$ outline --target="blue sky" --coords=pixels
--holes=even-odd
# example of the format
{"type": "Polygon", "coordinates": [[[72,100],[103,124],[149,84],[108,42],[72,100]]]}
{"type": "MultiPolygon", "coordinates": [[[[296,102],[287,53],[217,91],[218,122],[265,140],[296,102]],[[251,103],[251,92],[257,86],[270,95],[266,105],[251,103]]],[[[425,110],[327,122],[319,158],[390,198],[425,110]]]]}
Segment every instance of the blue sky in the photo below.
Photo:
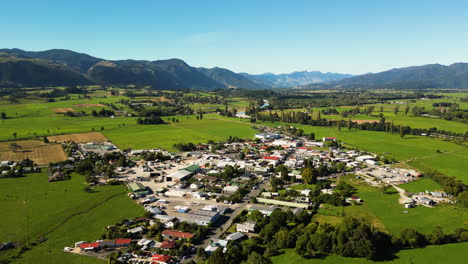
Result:
{"type": "Polygon", "coordinates": [[[0,46],[6,48],[19,48],[27,50],[42,50],[54,48],[64,48],[108,59],[142,59],[151,60],[179,58],[194,66],[212,67],[217,66],[227,68],[237,72],[261,73],[266,72],[282,73],[300,70],[315,70],[357,74],[382,71],[390,68],[434,63],[449,64],[456,62],[468,62],[468,1],[398,0],[299,1],[227,0],[177,0],[165,1],[159,0],[107,1],[103,0],[57,1],[32,1],[16,0],[3,2],[0,18],[0,46]]]}

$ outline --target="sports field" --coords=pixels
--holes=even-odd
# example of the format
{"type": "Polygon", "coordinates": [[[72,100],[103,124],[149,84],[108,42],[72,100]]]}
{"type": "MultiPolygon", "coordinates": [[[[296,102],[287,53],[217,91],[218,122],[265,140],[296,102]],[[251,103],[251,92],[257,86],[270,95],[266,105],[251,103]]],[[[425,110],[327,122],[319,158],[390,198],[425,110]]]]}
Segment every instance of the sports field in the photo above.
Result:
{"type": "MultiPolygon", "coordinates": [[[[0,241],[34,242],[41,236],[47,237],[47,241],[42,243],[23,254],[21,259],[16,260],[12,263],[103,263],[94,259],[74,256],[63,252],[63,248],[72,244],[77,241],[98,239],[105,226],[113,224],[125,218],[130,218],[143,215],[143,209],[128,198],[124,186],[114,186],[96,187],[94,191],[90,193],[84,191],[85,184],[83,176],[72,174],[71,180],[48,183],[46,173],[37,173],[20,178],[0,179],[0,191],[4,198],[0,200],[0,206],[3,210],[2,219],[0,227],[0,241]]],[[[8,257],[5,253],[1,253],[0,259],[8,257]]],[[[8,254],[12,254],[11,250],[8,254]]]]}

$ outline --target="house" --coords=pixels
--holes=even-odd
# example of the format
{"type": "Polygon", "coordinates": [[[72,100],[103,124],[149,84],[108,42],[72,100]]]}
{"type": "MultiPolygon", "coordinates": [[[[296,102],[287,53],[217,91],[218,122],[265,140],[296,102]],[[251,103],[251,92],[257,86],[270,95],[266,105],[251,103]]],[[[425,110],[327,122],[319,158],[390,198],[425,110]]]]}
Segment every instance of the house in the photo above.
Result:
{"type": "Polygon", "coordinates": [[[211,245],[219,247],[219,246],[224,247],[226,247],[229,242],[229,241],[217,238],[213,238],[215,239],[212,239],[212,241],[211,245]]]}
{"type": "Polygon", "coordinates": [[[167,264],[172,262],[172,257],[167,255],[161,255],[157,254],[152,256],[151,264],[167,264]]]}
{"type": "Polygon", "coordinates": [[[160,248],[165,250],[169,250],[174,248],[176,246],[176,242],[174,241],[163,241],[159,247],[160,248]]]}
{"type": "Polygon", "coordinates": [[[326,142],[329,141],[336,141],[336,137],[324,137],[323,136],[322,141],[326,142]]]}
{"type": "Polygon", "coordinates": [[[216,251],[219,247],[219,246],[208,245],[205,249],[205,253],[207,253],[209,255],[216,251]]]}
{"type": "Polygon", "coordinates": [[[252,205],[249,210],[250,211],[258,211],[264,215],[271,215],[271,213],[275,210],[279,208],[275,207],[268,207],[264,206],[252,205]]]}
{"type": "Polygon", "coordinates": [[[203,183],[197,182],[192,183],[189,187],[191,189],[199,189],[203,187],[203,183]]]}
{"type": "Polygon", "coordinates": [[[245,235],[239,232],[235,232],[237,233],[233,233],[227,236],[226,235],[226,240],[231,241],[235,241],[240,239],[244,237],[245,235]]]}
{"type": "Polygon", "coordinates": [[[154,215],[152,216],[160,214],[163,212],[157,207],[147,206],[146,208],[145,206],[145,210],[148,212],[150,212],[154,215]]]}
{"type": "Polygon", "coordinates": [[[346,198],[346,202],[348,203],[357,202],[362,202],[362,199],[360,197],[356,196],[350,196],[352,197],[346,198]]]}
{"type": "Polygon", "coordinates": [[[133,229],[128,229],[127,232],[133,234],[137,234],[143,232],[144,228],[143,230],[143,227],[139,226],[140,227],[131,228],[133,229]]]}
{"type": "Polygon", "coordinates": [[[436,202],[429,198],[425,197],[421,197],[420,199],[420,203],[426,205],[430,206],[434,206],[436,203],[436,202]]]}
{"type": "Polygon", "coordinates": [[[60,170],[56,170],[58,171],[53,172],[55,173],[49,174],[48,181],[50,182],[64,180],[68,179],[66,175],[60,170]]]}
{"type": "Polygon", "coordinates": [[[250,220],[243,223],[238,223],[236,227],[236,231],[238,232],[253,233],[255,232],[256,222],[250,220]]]}
{"type": "Polygon", "coordinates": [[[175,230],[165,230],[163,231],[162,232],[162,236],[167,239],[189,239],[194,237],[194,234],[184,232],[175,230]]]}
{"type": "Polygon", "coordinates": [[[238,191],[239,187],[240,186],[226,186],[224,187],[222,192],[226,194],[232,194],[238,191]]]}
{"type": "Polygon", "coordinates": [[[444,194],[440,192],[430,192],[431,195],[436,198],[440,198],[444,197],[444,194]]]}
{"type": "Polygon", "coordinates": [[[147,247],[154,243],[154,241],[150,239],[144,238],[143,238],[137,242],[137,245],[145,247],[147,247]]]}

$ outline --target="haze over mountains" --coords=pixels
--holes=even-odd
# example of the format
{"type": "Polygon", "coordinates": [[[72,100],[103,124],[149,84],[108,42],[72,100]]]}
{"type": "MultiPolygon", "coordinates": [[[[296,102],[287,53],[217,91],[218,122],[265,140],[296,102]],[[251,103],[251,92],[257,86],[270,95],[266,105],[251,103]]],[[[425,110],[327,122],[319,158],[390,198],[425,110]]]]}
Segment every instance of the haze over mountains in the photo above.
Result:
{"type": "Polygon", "coordinates": [[[402,88],[418,89],[423,88],[453,88],[464,89],[468,87],[468,63],[457,63],[447,66],[436,64],[393,69],[379,73],[354,76],[348,74],[332,73],[322,73],[318,71],[300,71],[287,74],[276,74],[268,73],[256,75],[245,73],[238,74],[226,69],[216,67],[211,69],[193,67],[179,59],[173,59],[152,61],[142,60],[119,60],[111,61],[72,51],[59,49],[34,52],[17,49],[0,49],[0,87],[21,87],[99,84],[100,85],[132,85],[151,86],[157,88],[169,90],[194,89],[199,90],[211,90],[232,88],[261,89],[300,87],[307,89],[340,88],[362,88],[366,89],[391,88],[397,89],[402,88]]]}
{"type": "Polygon", "coordinates": [[[257,75],[253,75],[246,73],[241,73],[242,75],[247,77],[253,81],[259,84],[264,86],[277,87],[284,87],[282,88],[301,86],[313,83],[321,83],[333,81],[337,81],[346,78],[354,76],[349,74],[331,73],[323,73],[319,71],[297,71],[289,74],[280,74],[266,73],[257,75]]]}

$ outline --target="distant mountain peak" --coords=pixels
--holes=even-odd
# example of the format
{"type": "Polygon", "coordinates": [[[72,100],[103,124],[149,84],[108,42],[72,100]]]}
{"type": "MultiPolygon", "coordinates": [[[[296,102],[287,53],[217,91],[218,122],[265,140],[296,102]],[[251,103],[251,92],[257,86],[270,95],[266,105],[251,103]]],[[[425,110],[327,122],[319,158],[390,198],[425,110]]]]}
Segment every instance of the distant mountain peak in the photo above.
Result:
{"type": "Polygon", "coordinates": [[[313,83],[321,83],[339,80],[353,76],[349,74],[329,73],[323,73],[319,71],[309,71],[306,70],[302,71],[296,71],[286,74],[262,73],[264,74],[253,75],[245,73],[240,73],[255,82],[259,84],[268,85],[274,87],[292,87],[301,86],[313,83]]]}

